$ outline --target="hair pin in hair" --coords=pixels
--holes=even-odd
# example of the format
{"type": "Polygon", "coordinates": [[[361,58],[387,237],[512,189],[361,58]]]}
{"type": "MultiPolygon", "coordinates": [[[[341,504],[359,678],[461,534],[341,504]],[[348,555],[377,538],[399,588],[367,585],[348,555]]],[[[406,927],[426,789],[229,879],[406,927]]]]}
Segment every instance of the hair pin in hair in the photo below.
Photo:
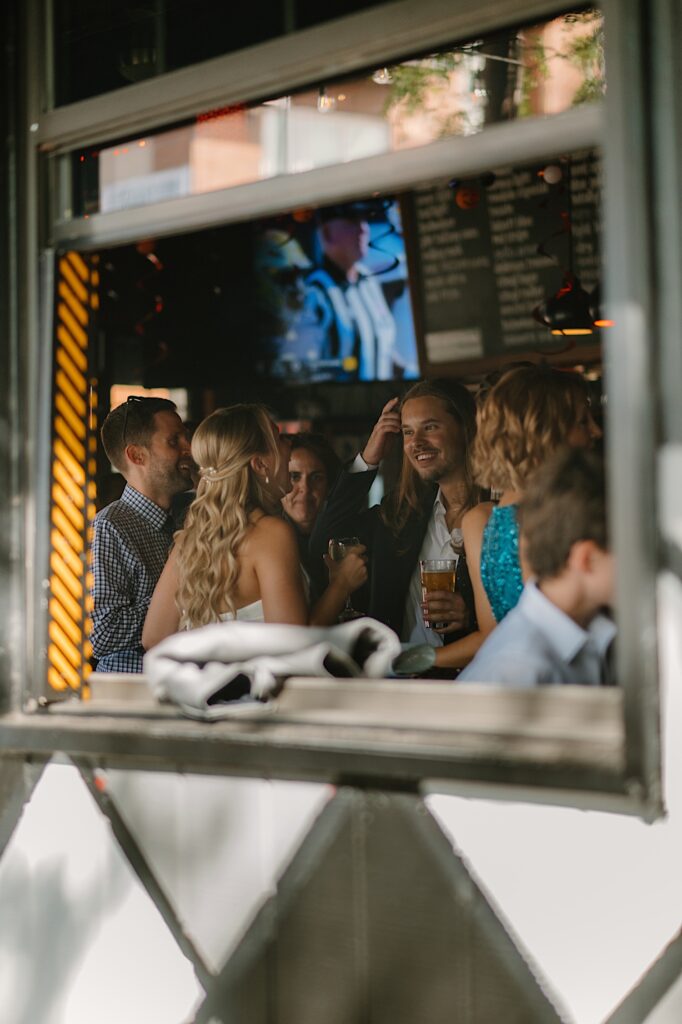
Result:
{"type": "Polygon", "coordinates": [[[208,466],[206,467],[201,467],[200,472],[201,476],[210,479],[214,479],[217,473],[217,469],[213,466],[208,466]]]}

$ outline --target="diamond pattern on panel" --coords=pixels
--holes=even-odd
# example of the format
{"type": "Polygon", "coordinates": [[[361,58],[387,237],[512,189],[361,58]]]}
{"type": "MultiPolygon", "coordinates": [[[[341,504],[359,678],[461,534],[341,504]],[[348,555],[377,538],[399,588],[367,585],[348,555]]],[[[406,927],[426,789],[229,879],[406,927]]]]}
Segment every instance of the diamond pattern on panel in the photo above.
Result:
{"type": "Polygon", "coordinates": [[[149,896],[141,886],[114,839],[107,820],[96,807],[76,769],[69,765],[52,763],[46,767],[0,861],[0,1001],[2,1021],[15,1024],[186,1024],[203,994],[188,960],[182,955],[149,896]]]}
{"type": "Polygon", "coordinates": [[[1,857],[14,831],[21,816],[25,802],[29,799],[42,774],[44,764],[27,762],[8,758],[0,758],[0,857],[1,857]]]}
{"type": "Polygon", "coordinates": [[[246,1021],[251,1024],[411,1024],[466,1024],[558,1022],[559,1016],[499,920],[421,801],[411,796],[343,790],[322,813],[281,880],[276,894],[262,909],[196,1016],[196,1023],[246,1021]]]}
{"type": "Polygon", "coordinates": [[[127,832],[130,840],[121,844],[127,856],[141,856],[153,875],[153,884],[162,892],[166,907],[176,916],[176,934],[185,934],[208,971],[218,971],[237,945],[261,906],[276,890],[278,879],[332,792],[329,786],[238,778],[119,770],[97,772],[98,783],[127,832]]]}
{"type": "Polygon", "coordinates": [[[211,974],[191,939],[183,930],[173,907],[141,850],[108,794],[101,774],[82,767],[81,776],[100,809],[110,821],[113,833],[135,873],[153,901],[183,954],[190,960],[201,984],[207,988],[212,978],[211,974]]]}
{"type": "Polygon", "coordinates": [[[676,937],[666,948],[640,982],[622,1001],[604,1024],[678,1024],[682,1017],[682,929],[676,937]]]}

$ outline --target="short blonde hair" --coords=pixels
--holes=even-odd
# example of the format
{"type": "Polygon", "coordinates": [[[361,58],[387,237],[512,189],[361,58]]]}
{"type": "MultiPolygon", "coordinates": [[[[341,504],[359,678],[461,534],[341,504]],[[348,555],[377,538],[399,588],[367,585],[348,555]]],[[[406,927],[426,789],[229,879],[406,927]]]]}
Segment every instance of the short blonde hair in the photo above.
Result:
{"type": "Polygon", "coordinates": [[[556,449],[566,442],[567,435],[577,422],[588,403],[587,384],[578,373],[541,365],[518,367],[506,372],[487,394],[479,408],[477,416],[478,427],[473,449],[473,464],[475,479],[480,486],[501,490],[522,490],[526,480],[556,449]]]}

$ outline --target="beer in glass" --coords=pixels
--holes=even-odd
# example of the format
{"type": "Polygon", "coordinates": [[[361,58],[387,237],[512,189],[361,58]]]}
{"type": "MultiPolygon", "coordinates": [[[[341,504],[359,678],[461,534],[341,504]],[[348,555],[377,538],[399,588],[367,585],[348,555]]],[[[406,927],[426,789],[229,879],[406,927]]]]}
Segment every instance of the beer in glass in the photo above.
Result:
{"type": "MultiPolygon", "coordinates": [[[[455,592],[456,586],[456,559],[430,559],[428,560],[420,560],[420,570],[422,590],[422,597],[425,603],[429,593],[438,591],[455,592]]],[[[431,622],[426,611],[424,620],[427,628],[438,629],[447,626],[448,622],[431,622]]]]}

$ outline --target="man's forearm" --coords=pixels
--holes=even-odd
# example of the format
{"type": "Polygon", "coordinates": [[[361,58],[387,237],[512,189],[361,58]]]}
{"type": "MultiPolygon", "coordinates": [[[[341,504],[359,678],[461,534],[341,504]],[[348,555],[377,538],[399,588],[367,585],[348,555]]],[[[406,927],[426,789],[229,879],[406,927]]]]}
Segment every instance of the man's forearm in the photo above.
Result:
{"type": "Polygon", "coordinates": [[[91,637],[93,654],[98,658],[126,649],[132,649],[140,646],[142,629],[148,608],[149,601],[132,605],[119,605],[111,606],[96,600],[92,618],[93,626],[91,637]]]}

